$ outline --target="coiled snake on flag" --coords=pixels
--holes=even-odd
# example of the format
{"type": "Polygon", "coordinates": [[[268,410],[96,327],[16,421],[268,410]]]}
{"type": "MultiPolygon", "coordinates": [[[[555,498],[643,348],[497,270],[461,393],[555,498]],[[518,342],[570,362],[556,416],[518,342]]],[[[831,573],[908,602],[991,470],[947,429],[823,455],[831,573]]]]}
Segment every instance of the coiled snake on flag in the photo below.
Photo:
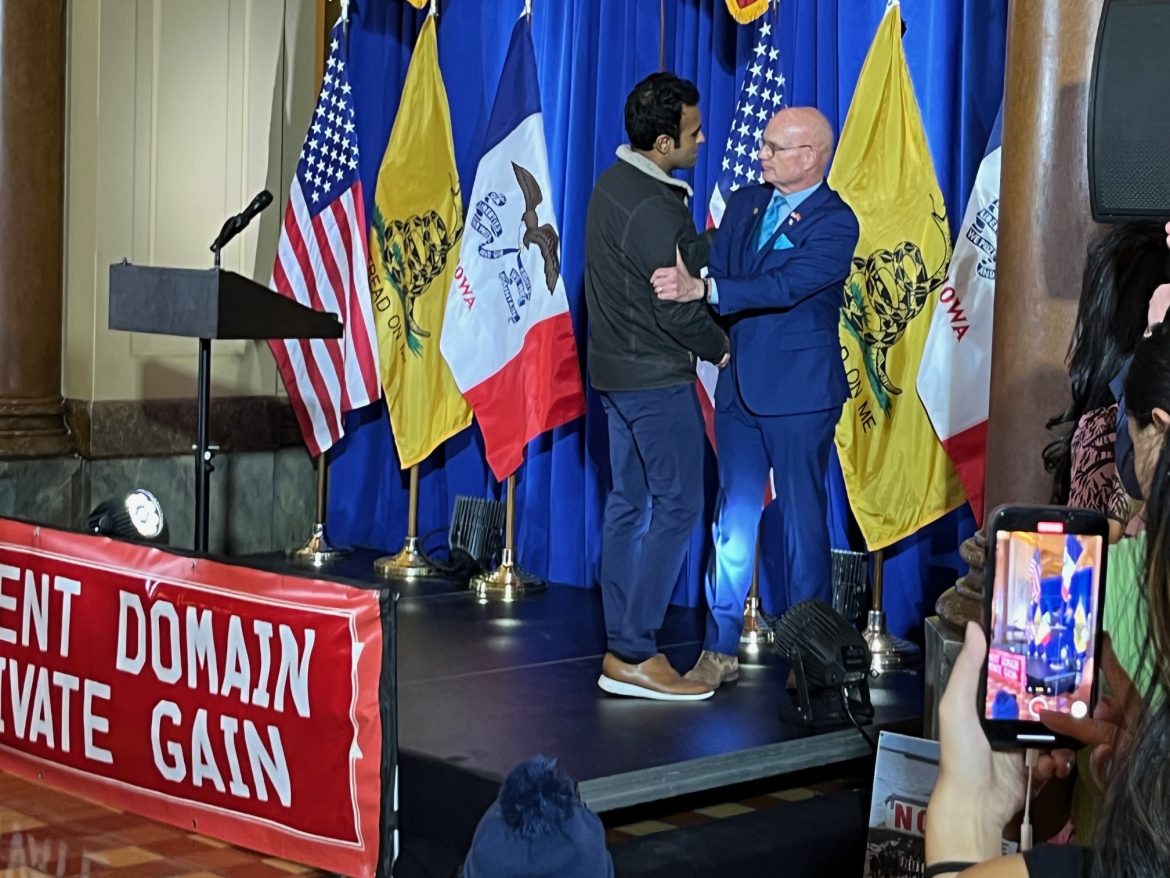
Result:
{"type": "Polygon", "coordinates": [[[877,249],[865,258],[855,256],[852,263],[853,269],[847,281],[842,312],[845,328],[858,342],[872,389],[883,411],[888,411],[890,395],[899,395],[902,391],[889,376],[887,369],[888,352],[899,342],[914,318],[920,314],[931,296],[946,280],[952,248],[945,213],[936,211],[932,197],[931,217],[943,241],[943,256],[932,273],[927,267],[920,246],[910,241],[903,241],[891,249],[877,249]]]}
{"type": "MultiPolygon", "coordinates": [[[[389,282],[401,301],[407,333],[407,343],[416,354],[420,346],[418,339],[430,337],[431,332],[419,325],[414,316],[415,302],[441,273],[446,265],[448,255],[461,238],[464,227],[461,210],[457,216],[457,225],[451,231],[437,211],[433,210],[401,220],[396,219],[388,222],[375,205],[373,221],[377,244],[389,282]]],[[[459,204],[460,194],[458,184],[454,183],[451,192],[454,203],[459,204]]]]}

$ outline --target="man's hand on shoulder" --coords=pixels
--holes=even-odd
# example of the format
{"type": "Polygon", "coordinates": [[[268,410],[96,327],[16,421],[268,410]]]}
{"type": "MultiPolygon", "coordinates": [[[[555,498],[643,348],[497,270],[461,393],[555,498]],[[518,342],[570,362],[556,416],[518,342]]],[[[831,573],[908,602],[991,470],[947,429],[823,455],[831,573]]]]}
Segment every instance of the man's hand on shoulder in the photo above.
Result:
{"type": "Polygon", "coordinates": [[[705,298],[705,282],[692,276],[684,263],[680,252],[676,246],[676,265],[656,269],[651,277],[652,286],[658,298],[667,301],[688,302],[705,298]]]}

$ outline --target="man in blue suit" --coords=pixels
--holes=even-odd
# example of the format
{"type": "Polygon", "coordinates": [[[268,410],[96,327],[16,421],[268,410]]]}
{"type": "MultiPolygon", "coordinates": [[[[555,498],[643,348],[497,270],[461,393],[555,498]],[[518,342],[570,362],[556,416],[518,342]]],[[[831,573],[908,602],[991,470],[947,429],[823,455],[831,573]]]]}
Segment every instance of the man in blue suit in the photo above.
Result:
{"type": "Polygon", "coordinates": [[[715,576],[706,584],[709,614],[703,653],[687,677],[714,687],[738,677],[737,652],[768,471],[772,468],[781,515],[788,605],[813,597],[829,600],[831,559],[828,530],[826,476],[834,433],[847,392],[838,332],[844,285],[860,234],[854,213],[823,180],[835,140],[827,119],[812,107],[782,109],[767,124],[758,151],[764,184],[741,188],[731,196],[713,244],[706,279],[695,278],[682,262],[654,273],[651,280],[660,299],[683,302],[704,298],[730,328],[730,367],[720,372],[715,395],[715,423],[721,493],[717,516],[715,576]]]}

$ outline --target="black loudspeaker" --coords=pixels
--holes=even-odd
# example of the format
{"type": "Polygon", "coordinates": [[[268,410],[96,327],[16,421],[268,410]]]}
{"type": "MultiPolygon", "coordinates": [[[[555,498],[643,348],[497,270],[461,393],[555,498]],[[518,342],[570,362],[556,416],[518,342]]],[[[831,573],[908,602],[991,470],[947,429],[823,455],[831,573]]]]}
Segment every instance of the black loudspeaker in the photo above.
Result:
{"type": "Polygon", "coordinates": [[[1135,218],[1170,217],[1170,65],[1166,62],[1170,39],[1170,0],[1106,0],[1098,30],[1091,84],[1088,117],[1088,173],[1092,216],[1096,222],[1117,222],[1135,218]]]}

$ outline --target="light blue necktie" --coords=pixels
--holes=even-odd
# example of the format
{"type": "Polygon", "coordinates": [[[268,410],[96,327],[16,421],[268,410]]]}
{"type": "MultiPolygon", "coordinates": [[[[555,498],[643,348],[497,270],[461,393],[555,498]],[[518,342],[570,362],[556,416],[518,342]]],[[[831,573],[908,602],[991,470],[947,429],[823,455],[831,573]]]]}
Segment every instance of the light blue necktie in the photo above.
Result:
{"type": "Polygon", "coordinates": [[[787,200],[777,191],[770,200],[761,224],[759,237],[757,243],[757,248],[762,250],[789,212],[787,200]]]}

